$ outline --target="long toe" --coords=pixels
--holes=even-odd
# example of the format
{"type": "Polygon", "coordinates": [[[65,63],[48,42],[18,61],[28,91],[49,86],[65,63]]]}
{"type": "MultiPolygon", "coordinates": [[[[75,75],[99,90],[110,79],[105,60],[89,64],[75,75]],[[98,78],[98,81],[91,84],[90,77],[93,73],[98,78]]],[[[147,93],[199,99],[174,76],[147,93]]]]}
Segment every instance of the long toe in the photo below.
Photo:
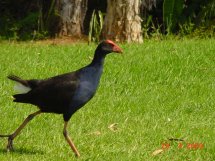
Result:
{"type": "Polygon", "coordinates": [[[76,154],[75,152],[75,155],[77,158],[81,156],[80,155],[78,151],[76,154]]]}
{"type": "Polygon", "coordinates": [[[7,151],[10,152],[8,151],[13,151],[14,150],[13,145],[13,140],[10,136],[8,139],[7,151]]]}

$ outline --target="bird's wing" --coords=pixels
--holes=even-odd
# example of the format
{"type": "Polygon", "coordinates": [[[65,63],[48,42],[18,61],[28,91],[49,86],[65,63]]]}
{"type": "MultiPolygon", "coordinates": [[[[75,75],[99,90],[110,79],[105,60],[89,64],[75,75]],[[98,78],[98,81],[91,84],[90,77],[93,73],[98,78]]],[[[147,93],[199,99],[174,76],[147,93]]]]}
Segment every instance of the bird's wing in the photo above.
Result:
{"type": "Polygon", "coordinates": [[[49,107],[53,106],[55,107],[62,106],[60,107],[68,106],[68,105],[71,101],[77,88],[79,84],[79,73],[77,72],[71,72],[73,73],[69,73],[61,75],[44,80],[41,81],[36,88],[33,89],[27,94],[26,99],[28,99],[28,102],[36,105],[40,107],[49,107]]]}

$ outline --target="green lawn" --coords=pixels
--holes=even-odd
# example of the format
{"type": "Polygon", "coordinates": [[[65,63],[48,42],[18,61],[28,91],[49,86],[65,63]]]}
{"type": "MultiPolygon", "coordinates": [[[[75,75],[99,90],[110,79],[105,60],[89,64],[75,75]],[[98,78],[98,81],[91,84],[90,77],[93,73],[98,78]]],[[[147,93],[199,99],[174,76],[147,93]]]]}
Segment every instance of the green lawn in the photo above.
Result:
{"type": "MultiPolygon", "coordinates": [[[[94,98],[71,118],[68,130],[81,155],[79,160],[102,161],[116,161],[173,160],[177,161],[186,160],[211,161],[215,159],[215,39],[199,40],[167,40],[161,41],[149,40],[140,45],[136,44],[120,44],[124,51],[123,56],[112,54],[107,56],[104,70],[99,89],[94,98]],[[162,149],[162,145],[164,149],[160,154],[152,155],[158,150],[162,149]],[[170,141],[171,138],[184,139],[184,141],[170,141]],[[112,124],[117,124],[112,128],[108,128],[112,124]]],[[[0,134],[12,133],[29,114],[37,110],[35,106],[13,103],[11,96],[13,92],[13,82],[8,80],[6,76],[12,73],[26,79],[35,78],[44,78],[75,70],[89,63],[93,55],[96,45],[77,44],[65,45],[55,45],[27,43],[0,43],[0,50],[0,119],[0,134]]],[[[65,141],[62,133],[63,127],[63,119],[61,115],[43,114],[33,119],[14,141],[15,152],[7,153],[5,149],[7,138],[0,138],[0,161],[44,161],[75,160],[73,153],[65,141]]]]}

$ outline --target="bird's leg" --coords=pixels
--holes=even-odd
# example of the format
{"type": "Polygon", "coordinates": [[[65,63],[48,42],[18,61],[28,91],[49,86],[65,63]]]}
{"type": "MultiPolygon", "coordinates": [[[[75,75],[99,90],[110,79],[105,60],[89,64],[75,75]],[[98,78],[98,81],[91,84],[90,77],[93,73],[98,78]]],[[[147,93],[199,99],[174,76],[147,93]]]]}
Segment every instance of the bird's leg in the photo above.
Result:
{"type": "Polygon", "coordinates": [[[40,110],[36,112],[29,115],[23,122],[15,131],[15,132],[9,135],[0,135],[0,137],[8,137],[8,140],[7,151],[9,151],[13,150],[13,140],[21,131],[27,124],[28,122],[32,120],[35,116],[42,113],[40,110]]]}
{"type": "Polygon", "coordinates": [[[63,134],[66,140],[72,149],[74,153],[75,153],[77,157],[80,157],[80,155],[77,149],[69,136],[67,130],[67,126],[68,122],[66,120],[65,122],[63,132],[63,134]]]}

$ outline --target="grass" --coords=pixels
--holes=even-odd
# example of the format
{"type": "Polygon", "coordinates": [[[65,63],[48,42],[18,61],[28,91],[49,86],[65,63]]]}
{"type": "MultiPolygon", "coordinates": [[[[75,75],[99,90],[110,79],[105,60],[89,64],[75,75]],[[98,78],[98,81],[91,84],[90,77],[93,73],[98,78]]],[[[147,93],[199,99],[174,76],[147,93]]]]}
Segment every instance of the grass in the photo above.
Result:
{"type": "MultiPolygon", "coordinates": [[[[215,127],[215,39],[207,39],[205,40],[171,40],[159,41],[149,40],[140,45],[136,44],[121,44],[125,54],[121,57],[116,54],[109,55],[106,59],[104,72],[101,81],[99,90],[94,98],[70,119],[69,131],[82,157],[78,160],[114,160],[118,161],[157,160],[204,160],[208,161],[215,160],[215,143],[214,139],[215,127]],[[170,145],[159,154],[153,155],[155,151],[162,149],[166,145],[170,145]],[[180,142],[168,140],[169,138],[184,139],[180,142]],[[186,147],[190,145],[202,145],[205,147],[186,147]],[[116,124],[116,129],[107,128],[112,124],[116,124]],[[182,148],[178,147],[179,144],[184,146],[182,148]]],[[[2,43],[0,47],[0,69],[1,73],[0,80],[1,100],[0,117],[1,121],[0,128],[0,134],[12,133],[28,115],[38,109],[30,105],[13,103],[11,97],[13,93],[13,83],[5,78],[8,74],[13,73],[24,78],[44,78],[75,70],[89,63],[96,45],[77,44],[65,45],[56,45],[25,43],[18,44],[2,43]]],[[[18,161],[41,160],[45,161],[76,160],[62,134],[63,120],[61,115],[43,114],[33,120],[14,141],[15,151],[8,154],[5,150],[7,139],[0,137],[0,161],[7,161],[14,160],[18,161]]]]}

